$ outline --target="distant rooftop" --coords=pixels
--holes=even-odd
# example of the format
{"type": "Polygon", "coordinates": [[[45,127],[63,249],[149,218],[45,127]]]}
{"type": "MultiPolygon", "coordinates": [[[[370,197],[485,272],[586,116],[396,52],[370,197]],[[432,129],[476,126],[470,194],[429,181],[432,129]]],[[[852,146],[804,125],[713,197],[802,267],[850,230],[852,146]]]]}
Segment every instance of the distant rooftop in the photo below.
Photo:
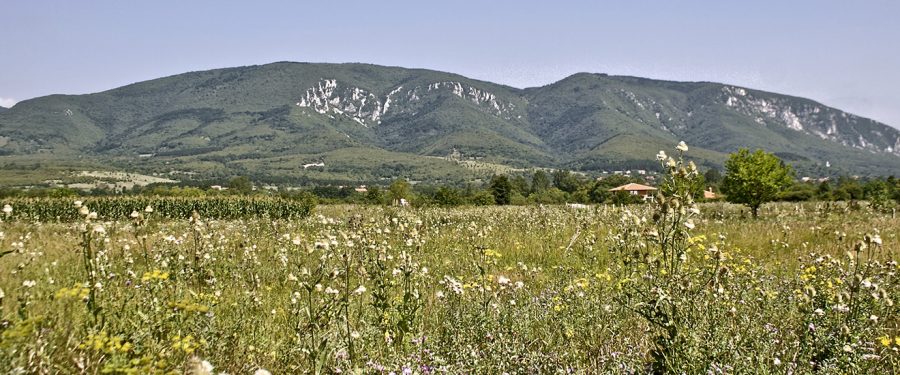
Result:
{"type": "Polygon", "coordinates": [[[610,189],[609,191],[653,191],[658,189],[656,188],[645,185],[635,183],[631,183],[610,189]]]}

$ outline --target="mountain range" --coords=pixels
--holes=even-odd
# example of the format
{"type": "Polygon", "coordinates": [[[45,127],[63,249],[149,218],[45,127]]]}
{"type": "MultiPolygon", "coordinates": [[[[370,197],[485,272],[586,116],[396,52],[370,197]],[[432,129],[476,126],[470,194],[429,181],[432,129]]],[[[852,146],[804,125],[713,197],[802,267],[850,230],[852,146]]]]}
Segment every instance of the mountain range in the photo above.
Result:
{"type": "Polygon", "coordinates": [[[500,172],[531,168],[563,168],[589,173],[633,169],[659,169],[654,157],[658,150],[670,150],[680,140],[692,147],[687,155],[703,168],[720,168],[729,153],[743,147],[771,151],[795,167],[802,176],[885,175],[900,173],[900,131],[879,122],[840,111],[810,100],[725,84],[705,82],[677,82],[601,74],[578,73],[546,86],[521,89],[437,71],[361,64],[281,63],[193,72],[137,83],[99,93],[82,95],[52,95],[23,101],[0,113],[0,168],[7,170],[44,170],[61,175],[67,170],[91,168],[174,175],[187,179],[219,179],[240,174],[270,182],[375,181],[400,177],[437,182],[462,182],[500,172]]]}

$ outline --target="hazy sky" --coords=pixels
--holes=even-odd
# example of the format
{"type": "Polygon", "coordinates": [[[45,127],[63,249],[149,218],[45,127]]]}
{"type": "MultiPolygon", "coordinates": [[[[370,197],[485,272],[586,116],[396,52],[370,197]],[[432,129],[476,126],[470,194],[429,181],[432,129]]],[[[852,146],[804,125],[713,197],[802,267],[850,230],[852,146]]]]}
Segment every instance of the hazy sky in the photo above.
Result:
{"type": "Polygon", "coordinates": [[[0,0],[0,105],[7,106],[24,99],[56,93],[78,94],[100,91],[135,82],[189,71],[281,61],[359,62],[443,70],[518,87],[544,85],[581,71],[641,76],[661,79],[723,82],[814,99],[900,128],[900,0],[847,1],[812,0],[692,1],[457,1],[290,1],[82,1],[0,0]]]}

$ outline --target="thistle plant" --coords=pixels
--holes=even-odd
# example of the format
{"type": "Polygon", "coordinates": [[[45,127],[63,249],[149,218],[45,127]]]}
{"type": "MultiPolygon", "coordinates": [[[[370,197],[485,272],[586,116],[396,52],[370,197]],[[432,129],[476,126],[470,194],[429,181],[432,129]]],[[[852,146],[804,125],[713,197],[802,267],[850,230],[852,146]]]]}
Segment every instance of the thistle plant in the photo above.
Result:
{"type": "Polygon", "coordinates": [[[94,223],[98,216],[96,212],[92,211],[80,201],[76,201],[74,204],[78,211],[84,218],[84,222],[80,225],[81,233],[81,255],[84,272],[89,291],[87,299],[87,307],[90,312],[94,323],[98,328],[103,326],[102,313],[103,308],[100,303],[98,292],[102,289],[102,282],[100,281],[99,266],[96,256],[98,252],[104,245],[102,238],[106,231],[105,227],[102,224],[94,223]]]}
{"type": "Polygon", "coordinates": [[[801,340],[794,360],[801,363],[809,363],[812,369],[845,372],[869,372],[870,367],[882,362],[894,361],[895,352],[877,343],[877,337],[891,337],[892,331],[875,328],[878,321],[897,322],[898,316],[892,293],[885,287],[891,283],[897,268],[894,262],[884,262],[885,257],[881,236],[869,233],[842,257],[811,254],[801,268],[795,291],[804,320],[796,329],[801,340]]]}
{"type": "Polygon", "coordinates": [[[705,372],[710,364],[709,359],[703,357],[705,343],[692,332],[703,325],[708,306],[703,306],[701,295],[715,289],[728,272],[719,266],[723,256],[714,243],[707,249],[692,246],[692,232],[696,227],[700,212],[692,197],[692,187],[699,174],[694,163],[684,161],[684,153],[689,149],[682,141],[676,148],[678,154],[677,159],[667,156],[663,150],[656,156],[666,171],[663,183],[664,189],[660,189],[650,204],[645,216],[628,208],[623,209],[620,221],[615,227],[619,229],[611,234],[611,250],[618,255],[619,286],[621,293],[616,298],[625,307],[644,319],[652,327],[653,339],[648,370],[654,373],[705,372]]]}

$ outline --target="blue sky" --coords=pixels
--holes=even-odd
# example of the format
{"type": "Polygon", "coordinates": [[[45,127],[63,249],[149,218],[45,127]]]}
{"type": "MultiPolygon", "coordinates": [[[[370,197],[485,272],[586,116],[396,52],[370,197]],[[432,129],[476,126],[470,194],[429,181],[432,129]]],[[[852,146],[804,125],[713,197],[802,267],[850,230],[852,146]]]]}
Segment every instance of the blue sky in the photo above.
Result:
{"type": "Polygon", "coordinates": [[[661,79],[723,82],[804,97],[900,127],[900,21],[900,1],[784,1],[508,1],[258,1],[28,1],[0,0],[0,106],[52,93],[78,94],[100,91],[135,82],[189,71],[281,61],[359,62],[443,70],[518,87],[544,85],[581,71],[641,76],[661,79]]]}

